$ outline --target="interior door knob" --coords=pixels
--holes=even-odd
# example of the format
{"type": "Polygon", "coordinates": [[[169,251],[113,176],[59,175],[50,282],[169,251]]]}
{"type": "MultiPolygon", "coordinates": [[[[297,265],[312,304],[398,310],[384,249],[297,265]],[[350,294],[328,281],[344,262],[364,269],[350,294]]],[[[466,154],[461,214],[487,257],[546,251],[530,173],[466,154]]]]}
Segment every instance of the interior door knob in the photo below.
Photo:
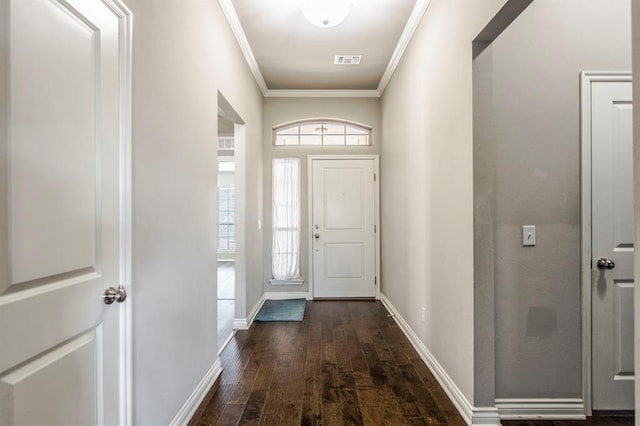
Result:
{"type": "Polygon", "coordinates": [[[314,236],[315,239],[319,239],[320,237],[320,236],[317,232],[314,236]]]}
{"type": "Polygon", "coordinates": [[[103,296],[103,300],[105,304],[109,305],[115,302],[121,303],[125,301],[127,297],[127,291],[121,286],[117,288],[117,289],[113,287],[109,287],[105,289],[103,296]]]}
{"type": "Polygon", "coordinates": [[[599,270],[604,270],[606,269],[611,270],[615,268],[615,262],[607,258],[602,257],[598,259],[596,264],[599,270]]]}

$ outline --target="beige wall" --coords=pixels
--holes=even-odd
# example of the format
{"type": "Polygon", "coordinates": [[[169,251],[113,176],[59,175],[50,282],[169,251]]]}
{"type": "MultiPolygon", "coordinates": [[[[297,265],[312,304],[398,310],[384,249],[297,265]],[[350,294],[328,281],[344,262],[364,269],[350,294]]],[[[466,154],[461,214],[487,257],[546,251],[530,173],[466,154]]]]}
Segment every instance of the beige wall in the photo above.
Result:
{"type": "Polygon", "coordinates": [[[433,0],[382,99],[382,134],[381,171],[382,290],[469,401],[474,402],[474,378],[473,228],[472,121],[472,41],[503,4],[504,0],[433,0]],[[420,318],[421,307],[426,307],[427,319],[423,324],[420,318]]]}
{"type": "Polygon", "coordinates": [[[264,154],[264,263],[263,280],[266,292],[307,292],[309,288],[308,238],[311,233],[308,229],[308,155],[361,154],[379,154],[381,145],[380,103],[378,98],[264,98],[264,108],[263,150],[264,154]],[[301,174],[301,223],[302,227],[300,269],[302,278],[306,281],[303,285],[274,286],[268,283],[271,278],[271,192],[271,170],[272,158],[295,157],[300,158],[301,174]],[[281,124],[307,118],[333,118],[356,122],[372,127],[372,147],[336,147],[272,146],[272,129],[281,124]]]}
{"type": "Polygon", "coordinates": [[[258,244],[247,249],[247,285],[245,289],[247,303],[252,306],[262,293],[261,234],[258,229],[261,191],[262,129],[262,98],[216,1],[126,0],[134,16],[133,74],[134,270],[134,284],[132,298],[134,317],[134,422],[141,425],[166,424],[172,420],[217,358],[216,325],[216,167],[218,91],[222,93],[246,123],[247,145],[244,156],[247,166],[247,239],[258,244]]]}
{"type": "MultiPolygon", "coordinates": [[[[505,0],[434,0],[380,103],[377,99],[263,99],[257,89],[217,4],[211,1],[126,0],[134,15],[133,145],[134,149],[134,390],[135,422],[139,424],[165,424],[171,420],[216,358],[215,255],[215,178],[217,90],[222,92],[246,123],[247,147],[243,155],[247,165],[246,188],[247,257],[246,302],[239,317],[253,306],[265,289],[279,291],[265,283],[270,276],[270,219],[270,167],[273,156],[301,156],[303,191],[306,191],[306,155],[328,153],[298,148],[278,150],[270,145],[272,126],[305,117],[329,116],[361,122],[374,128],[374,147],[362,149],[346,148],[340,153],[381,153],[383,291],[471,402],[473,398],[473,308],[472,138],[471,41],[505,0]],[[427,323],[420,322],[420,307],[427,307],[427,323]],[[257,222],[262,219],[265,232],[264,244],[257,222]]],[[[306,262],[306,241],[302,241],[302,263],[306,262]]]]}

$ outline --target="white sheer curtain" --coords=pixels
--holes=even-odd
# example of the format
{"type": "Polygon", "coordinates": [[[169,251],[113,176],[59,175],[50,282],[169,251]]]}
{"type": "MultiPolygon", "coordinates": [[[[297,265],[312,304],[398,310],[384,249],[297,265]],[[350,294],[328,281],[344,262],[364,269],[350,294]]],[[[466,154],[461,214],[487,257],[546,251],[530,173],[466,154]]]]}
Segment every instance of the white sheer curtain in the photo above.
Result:
{"type": "Polygon", "coordinates": [[[273,202],[272,209],[273,236],[272,251],[272,272],[274,280],[289,280],[299,278],[300,216],[300,173],[299,158],[281,158],[272,160],[272,198],[273,202]]]}

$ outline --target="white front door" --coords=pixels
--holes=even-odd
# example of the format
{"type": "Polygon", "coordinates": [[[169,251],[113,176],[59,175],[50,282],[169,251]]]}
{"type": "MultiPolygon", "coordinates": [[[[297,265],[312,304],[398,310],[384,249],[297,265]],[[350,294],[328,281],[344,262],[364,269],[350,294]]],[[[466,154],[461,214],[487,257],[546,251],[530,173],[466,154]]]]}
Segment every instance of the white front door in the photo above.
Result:
{"type": "Polygon", "coordinates": [[[128,46],[130,14],[119,2],[110,0],[0,0],[0,158],[0,425],[82,425],[123,424],[127,422],[124,324],[127,303],[104,304],[104,288],[128,284],[128,182],[128,46]]]}
{"type": "Polygon", "coordinates": [[[371,298],[376,296],[375,193],[375,159],[312,159],[312,222],[313,258],[313,296],[332,298],[371,298]]]}
{"type": "Polygon", "coordinates": [[[633,191],[632,82],[591,82],[592,232],[592,344],[593,410],[632,410],[634,406],[634,342],[633,319],[634,315],[633,242],[633,191]]]}

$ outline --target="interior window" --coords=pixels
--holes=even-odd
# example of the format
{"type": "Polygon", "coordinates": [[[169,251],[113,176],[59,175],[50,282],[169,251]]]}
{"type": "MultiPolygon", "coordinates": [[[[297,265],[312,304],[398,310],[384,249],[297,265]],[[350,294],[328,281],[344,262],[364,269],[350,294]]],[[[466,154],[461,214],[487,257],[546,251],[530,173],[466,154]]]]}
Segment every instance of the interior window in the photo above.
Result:
{"type": "Polygon", "coordinates": [[[222,186],[218,188],[218,250],[223,251],[235,251],[235,188],[230,186],[222,186]]]}

